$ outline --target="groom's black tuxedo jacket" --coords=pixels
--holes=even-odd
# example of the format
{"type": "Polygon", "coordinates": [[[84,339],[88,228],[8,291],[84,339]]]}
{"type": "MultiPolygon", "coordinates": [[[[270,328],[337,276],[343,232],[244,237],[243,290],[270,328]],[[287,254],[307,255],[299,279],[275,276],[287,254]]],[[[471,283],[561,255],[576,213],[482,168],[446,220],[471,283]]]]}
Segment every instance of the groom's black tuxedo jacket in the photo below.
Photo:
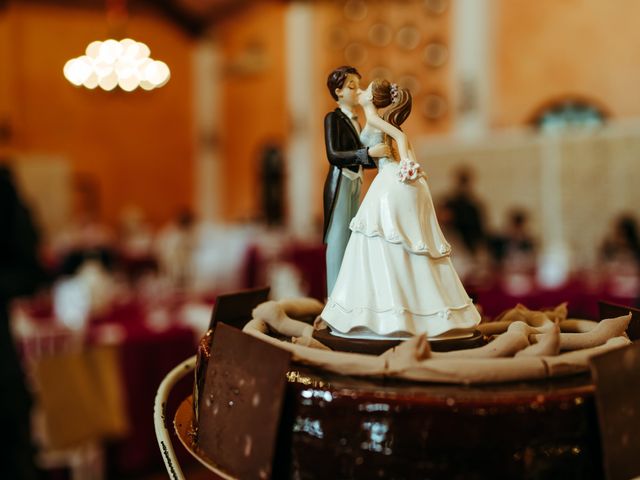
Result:
{"type": "Polygon", "coordinates": [[[324,223],[323,238],[325,238],[334,208],[336,195],[342,177],[341,172],[342,168],[347,168],[357,173],[359,165],[365,168],[374,168],[375,165],[368,155],[368,149],[361,144],[358,134],[349,118],[339,108],[326,115],[324,123],[326,153],[330,166],[324,187],[324,223]]]}

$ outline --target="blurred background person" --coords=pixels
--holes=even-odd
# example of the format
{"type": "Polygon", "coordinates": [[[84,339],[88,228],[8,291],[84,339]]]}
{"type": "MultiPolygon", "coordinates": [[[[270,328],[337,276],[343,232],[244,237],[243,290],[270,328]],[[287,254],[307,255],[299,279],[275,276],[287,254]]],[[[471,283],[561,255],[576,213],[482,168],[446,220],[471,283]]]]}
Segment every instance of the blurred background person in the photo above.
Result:
{"type": "Polygon", "coordinates": [[[600,251],[600,256],[603,262],[612,264],[633,266],[637,267],[640,261],[640,236],[638,232],[638,226],[634,217],[629,214],[622,214],[612,223],[612,227],[602,244],[600,251]]]}
{"type": "Polygon", "coordinates": [[[530,230],[529,223],[529,214],[524,208],[514,208],[508,212],[506,226],[503,232],[492,237],[491,241],[492,247],[491,249],[497,262],[503,266],[503,268],[510,270],[518,270],[522,272],[532,273],[535,268],[537,257],[537,242],[530,230]]]}
{"type": "Polygon", "coordinates": [[[284,167],[285,167],[282,149],[278,146],[274,144],[269,144],[262,149],[261,160],[261,178],[262,196],[263,218],[267,225],[272,226],[282,226],[284,222],[284,215],[285,209],[284,205],[285,195],[284,186],[285,176],[284,167]]]}
{"type": "Polygon", "coordinates": [[[451,245],[452,251],[451,259],[456,271],[463,282],[467,280],[469,276],[473,274],[475,262],[474,257],[463,240],[458,230],[453,223],[453,214],[447,202],[437,202],[436,207],[436,213],[439,225],[447,242],[451,245]]]}
{"type": "Polygon", "coordinates": [[[127,278],[134,281],[147,273],[152,273],[157,271],[157,262],[153,251],[154,233],[146,218],[144,211],[140,208],[136,206],[129,206],[122,211],[119,224],[117,245],[118,261],[119,267],[125,274],[127,278]]]}
{"type": "Polygon", "coordinates": [[[174,220],[165,226],[158,234],[155,247],[161,273],[178,289],[184,289],[189,286],[194,270],[194,254],[197,242],[196,220],[192,210],[183,207],[177,214],[174,220]]]}
{"type": "Polygon", "coordinates": [[[0,398],[0,430],[7,441],[2,442],[0,470],[3,478],[20,480],[37,478],[33,456],[34,452],[31,441],[30,413],[32,401],[10,331],[9,318],[9,304],[15,298],[33,293],[44,278],[38,256],[39,235],[26,206],[21,200],[8,167],[0,161],[0,301],[0,383],[2,391],[0,398]]]}
{"type": "Polygon", "coordinates": [[[484,209],[483,205],[474,192],[474,171],[469,167],[463,166],[454,171],[454,186],[452,192],[446,196],[444,202],[451,215],[451,225],[459,235],[466,248],[474,255],[485,242],[486,238],[486,234],[484,220],[484,209]]]}
{"type": "Polygon", "coordinates": [[[640,238],[636,219],[630,213],[622,213],[612,223],[610,232],[606,236],[600,248],[599,256],[600,262],[599,279],[609,293],[617,297],[634,299],[636,305],[640,294],[640,238]]]}
{"type": "Polygon", "coordinates": [[[116,258],[115,236],[111,227],[102,221],[100,214],[100,198],[97,184],[89,177],[78,175],[73,179],[72,206],[72,215],[70,220],[64,228],[55,235],[53,248],[58,261],[57,273],[66,276],[75,274],[85,261],[90,260],[98,262],[107,270],[113,269],[116,258]]]}

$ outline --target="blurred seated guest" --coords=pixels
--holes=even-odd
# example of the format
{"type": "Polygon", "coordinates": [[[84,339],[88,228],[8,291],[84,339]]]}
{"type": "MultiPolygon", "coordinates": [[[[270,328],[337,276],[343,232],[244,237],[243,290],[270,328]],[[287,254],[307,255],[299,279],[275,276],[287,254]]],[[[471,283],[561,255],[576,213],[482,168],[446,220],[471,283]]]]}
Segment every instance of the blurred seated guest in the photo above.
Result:
{"type": "Polygon", "coordinates": [[[630,214],[622,214],[615,220],[612,231],[606,237],[602,245],[600,254],[603,261],[607,262],[626,263],[630,262],[637,265],[640,261],[640,238],[636,221],[630,214]]]}
{"type": "Polygon", "coordinates": [[[463,165],[454,172],[454,191],[445,198],[445,205],[451,211],[452,217],[452,226],[458,233],[469,251],[474,254],[485,241],[484,208],[482,204],[474,193],[473,188],[474,174],[472,169],[463,165]]]}
{"type": "Polygon", "coordinates": [[[470,295],[473,296],[473,290],[480,287],[485,287],[491,283],[494,267],[493,269],[492,258],[484,244],[478,245],[475,252],[471,252],[458,231],[453,224],[453,214],[449,207],[446,203],[438,202],[437,209],[437,216],[439,224],[444,236],[452,247],[451,260],[455,269],[470,295]]]}
{"type": "Polygon", "coordinates": [[[529,230],[529,216],[525,209],[515,208],[508,213],[506,227],[504,233],[492,237],[489,241],[494,258],[501,267],[501,277],[502,287],[510,294],[514,296],[521,296],[529,294],[535,287],[535,277],[537,261],[537,255],[536,242],[529,230]]]}
{"type": "Polygon", "coordinates": [[[436,208],[436,213],[439,224],[445,238],[450,245],[452,250],[451,259],[455,269],[463,282],[474,270],[474,257],[463,240],[459,232],[453,223],[453,213],[447,202],[438,202],[436,208]]]}
{"type": "Polygon", "coordinates": [[[117,246],[119,257],[119,268],[132,280],[138,279],[144,274],[157,271],[157,263],[153,249],[153,233],[146,221],[144,214],[140,208],[134,207],[129,207],[124,209],[120,217],[120,221],[117,246]]]}
{"type": "Polygon", "coordinates": [[[235,223],[219,224],[203,222],[198,226],[197,241],[194,254],[194,269],[191,287],[193,293],[208,295],[212,293],[237,290],[248,287],[245,283],[244,268],[251,250],[255,246],[262,252],[269,249],[268,245],[274,242],[279,250],[285,242],[286,236],[280,229],[276,229],[253,223],[235,223]]]}
{"type": "Polygon", "coordinates": [[[640,295],[640,242],[636,220],[629,214],[621,214],[614,222],[612,231],[607,236],[602,245],[600,253],[604,271],[607,291],[612,294],[619,297],[636,298],[640,295]]]}
{"type": "Polygon", "coordinates": [[[188,208],[183,208],[178,213],[175,219],[158,233],[155,249],[161,274],[168,278],[175,287],[184,288],[190,283],[194,267],[194,258],[193,254],[196,247],[197,235],[194,215],[188,208]]]}
{"type": "Polygon", "coordinates": [[[530,271],[535,267],[537,250],[536,245],[536,241],[529,229],[529,214],[525,209],[519,208],[514,208],[508,214],[507,226],[504,233],[493,238],[491,242],[494,255],[499,262],[513,270],[530,271]]]}
{"type": "Polygon", "coordinates": [[[100,221],[98,191],[94,182],[90,179],[83,177],[76,177],[74,184],[72,207],[72,221],[58,235],[54,240],[53,247],[59,260],[59,273],[63,275],[74,275],[86,259],[97,260],[107,269],[112,269],[115,257],[115,239],[112,230],[100,221]]]}
{"type": "Polygon", "coordinates": [[[113,250],[104,247],[82,248],[77,247],[70,250],[63,255],[58,268],[58,273],[63,276],[75,275],[82,267],[87,262],[99,262],[103,267],[109,271],[113,269],[114,261],[115,263],[113,250]]]}
{"type": "Polygon", "coordinates": [[[104,267],[100,261],[93,259],[85,259],[74,275],[65,277],[57,280],[52,289],[54,311],[56,318],[69,328],[76,330],[80,330],[86,327],[92,316],[104,314],[110,309],[118,293],[118,286],[113,277],[104,267]]]}
{"type": "Polygon", "coordinates": [[[10,170],[0,162],[0,368],[0,430],[5,440],[0,453],[2,477],[9,479],[36,479],[37,474],[33,458],[33,449],[30,436],[30,416],[31,398],[25,383],[25,379],[11,335],[9,323],[9,303],[16,297],[31,294],[43,279],[43,274],[37,257],[39,237],[28,210],[21,200],[14,184],[10,170]]]}
{"type": "Polygon", "coordinates": [[[221,292],[237,290],[248,286],[244,283],[243,266],[252,246],[263,245],[272,237],[278,237],[277,245],[282,245],[282,237],[277,229],[268,229],[263,226],[249,223],[221,224],[196,220],[190,210],[184,208],[173,221],[160,230],[156,236],[154,250],[157,258],[160,276],[174,288],[187,293],[207,297],[221,292]]]}
{"type": "Polygon", "coordinates": [[[137,207],[129,207],[123,210],[120,219],[120,227],[118,239],[119,250],[128,258],[145,258],[152,255],[153,239],[153,233],[146,221],[143,211],[137,207]]]}

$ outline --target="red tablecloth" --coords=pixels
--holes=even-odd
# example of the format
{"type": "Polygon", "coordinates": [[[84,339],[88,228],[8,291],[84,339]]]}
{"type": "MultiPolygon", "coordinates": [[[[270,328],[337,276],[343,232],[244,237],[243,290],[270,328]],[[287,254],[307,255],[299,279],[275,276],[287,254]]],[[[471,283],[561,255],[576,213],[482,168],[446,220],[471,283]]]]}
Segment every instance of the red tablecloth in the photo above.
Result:
{"type": "Polygon", "coordinates": [[[602,300],[625,305],[634,306],[637,300],[637,294],[623,294],[611,289],[609,282],[603,281],[593,285],[577,277],[556,288],[545,288],[537,285],[532,280],[532,287],[525,292],[517,293],[509,290],[500,279],[487,288],[478,288],[470,289],[468,293],[472,296],[474,302],[482,308],[483,315],[492,318],[504,311],[514,307],[519,303],[533,310],[538,310],[556,306],[567,301],[569,318],[598,319],[598,301],[602,300]]]}
{"type": "MultiPolygon", "coordinates": [[[[171,323],[164,330],[152,329],[146,323],[147,311],[141,303],[133,300],[113,306],[108,313],[92,319],[85,340],[90,344],[101,343],[105,330],[115,327],[118,331],[121,374],[125,395],[126,408],[131,430],[126,437],[109,444],[107,452],[107,466],[110,478],[128,477],[161,469],[163,464],[157,444],[153,423],[153,403],[158,386],[167,373],[185,359],[196,353],[196,338],[192,329],[171,323]]],[[[45,351],[34,352],[39,355],[53,352],[65,342],[63,331],[51,329],[52,341],[40,335],[37,341],[45,344],[45,351]]],[[[52,318],[45,305],[40,305],[31,312],[39,316],[38,322],[45,328],[51,328],[52,318]]],[[[21,340],[24,355],[33,355],[34,341],[27,337],[21,340]]],[[[191,387],[187,381],[185,387],[175,395],[176,401],[187,396],[191,387]]],[[[170,315],[177,312],[169,311],[170,315]]]]}
{"type": "Polygon", "coordinates": [[[325,257],[326,245],[319,243],[312,243],[292,242],[282,248],[275,258],[268,258],[257,244],[250,247],[247,251],[243,268],[243,288],[254,288],[263,286],[267,283],[266,274],[269,261],[285,262],[289,263],[297,269],[306,286],[306,295],[322,301],[326,298],[326,268],[325,257]]]}

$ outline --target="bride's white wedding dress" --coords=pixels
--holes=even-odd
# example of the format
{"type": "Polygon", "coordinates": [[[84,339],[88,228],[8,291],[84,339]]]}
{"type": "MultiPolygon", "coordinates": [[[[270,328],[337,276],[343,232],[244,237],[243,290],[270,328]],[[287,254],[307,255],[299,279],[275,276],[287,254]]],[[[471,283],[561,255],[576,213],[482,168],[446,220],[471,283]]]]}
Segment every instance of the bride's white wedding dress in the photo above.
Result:
{"type": "MultiPolygon", "coordinates": [[[[404,183],[398,178],[399,164],[394,159],[385,157],[378,160],[378,172],[350,226],[352,232],[335,286],[321,315],[331,328],[333,334],[359,338],[400,337],[425,333],[430,337],[442,335],[452,336],[460,332],[472,330],[480,322],[480,316],[461,283],[450,261],[451,249],[439,227],[428,185],[424,177],[404,183]]],[[[383,133],[367,125],[361,134],[362,145],[373,146],[383,141],[383,133]]]]}

